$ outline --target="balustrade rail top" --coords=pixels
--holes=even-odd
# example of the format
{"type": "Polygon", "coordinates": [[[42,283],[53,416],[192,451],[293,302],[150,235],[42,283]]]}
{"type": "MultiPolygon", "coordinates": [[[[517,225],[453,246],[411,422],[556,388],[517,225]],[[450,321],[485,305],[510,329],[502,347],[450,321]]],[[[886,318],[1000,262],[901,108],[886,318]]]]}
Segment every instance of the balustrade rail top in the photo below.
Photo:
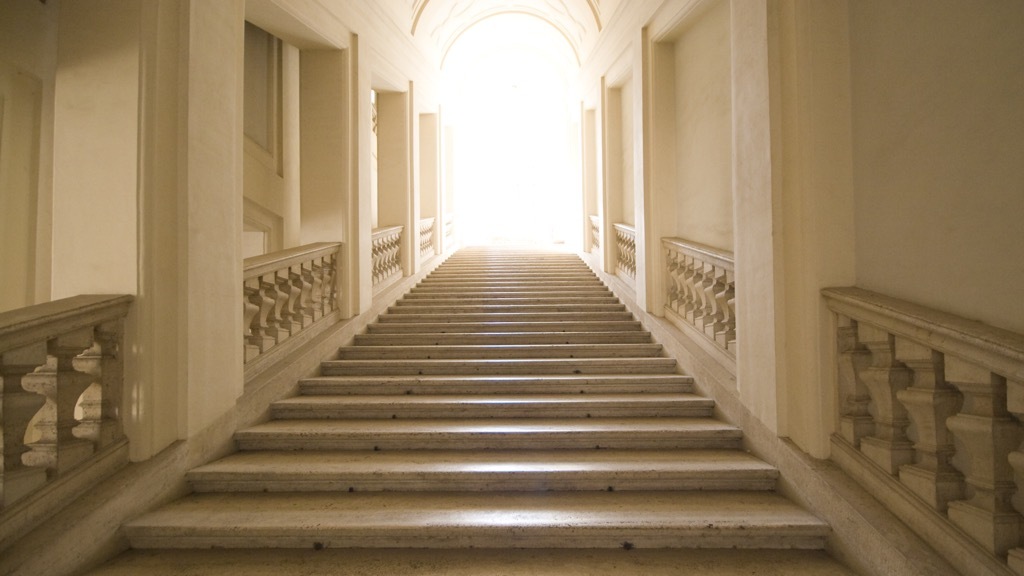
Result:
{"type": "Polygon", "coordinates": [[[667,237],[662,239],[662,243],[666,247],[700,259],[711,264],[733,271],[734,271],[735,262],[734,253],[716,248],[710,246],[676,237],[667,237]]]}
{"type": "Polygon", "coordinates": [[[0,352],[19,348],[50,339],[77,329],[93,326],[108,320],[126,316],[135,297],[129,295],[80,295],[0,313],[0,352]]]}
{"type": "Polygon", "coordinates": [[[421,224],[429,222],[432,222],[436,219],[433,217],[429,217],[420,219],[421,224]]]}
{"type": "Polygon", "coordinates": [[[956,354],[968,358],[977,358],[979,353],[983,353],[986,361],[993,370],[1015,378],[1024,379],[1024,335],[902,300],[857,287],[823,288],[822,294],[831,309],[856,319],[863,319],[874,322],[891,331],[908,337],[934,335],[927,340],[939,351],[956,354]]]}
{"type": "Polygon", "coordinates": [[[388,226],[377,228],[372,231],[372,237],[376,238],[385,235],[390,234],[395,232],[399,232],[403,230],[405,226],[399,225],[393,226],[388,226]]]}
{"type": "Polygon", "coordinates": [[[635,234],[636,231],[635,226],[627,224],[621,223],[613,223],[614,228],[622,231],[630,233],[635,234]]]}
{"type": "Polygon", "coordinates": [[[320,242],[305,245],[268,254],[246,258],[243,263],[243,279],[247,280],[295,264],[301,263],[336,250],[341,246],[341,242],[320,242]]]}

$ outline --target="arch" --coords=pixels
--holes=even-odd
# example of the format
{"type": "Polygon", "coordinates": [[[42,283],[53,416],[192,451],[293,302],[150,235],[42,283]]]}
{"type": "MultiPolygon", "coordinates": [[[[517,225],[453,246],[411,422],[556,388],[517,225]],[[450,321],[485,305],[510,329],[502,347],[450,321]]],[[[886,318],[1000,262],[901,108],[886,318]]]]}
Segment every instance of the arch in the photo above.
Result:
{"type": "Polygon", "coordinates": [[[579,48],[571,39],[567,31],[542,15],[534,13],[530,11],[521,9],[500,9],[478,18],[466,25],[461,27],[445,44],[442,48],[441,67],[443,69],[448,56],[451,50],[460,38],[467,32],[474,27],[486,21],[496,17],[507,15],[521,15],[535,18],[552,27],[564,38],[572,53],[577,66],[581,65],[581,60],[579,48]]]}
{"type": "MultiPolygon", "coordinates": [[[[411,35],[415,36],[417,32],[421,18],[431,0],[416,0],[413,9],[413,14],[411,30],[411,35]]],[[[603,26],[601,20],[597,0],[585,0],[598,32],[602,30],[603,26]]],[[[513,12],[518,13],[529,12],[524,8],[513,8],[515,9],[504,10],[501,12],[513,12]]],[[[553,22],[544,16],[537,14],[537,16],[547,21],[560,30],[564,29],[553,22]]],[[[454,42],[454,39],[446,42],[443,51],[446,55],[448,50],[454,42]]],[[[574,51],[577,52],[577,60],[579,60],[579,47],[570,41],[570,44],[574,46],[574,51]]],[[[462,28],[461,31],[468,29],[468,26],[462,28]]],[[[567,33],[562,32],[564,35],[568,37],[567,33]]],[[[482,18],[478,18],[474,21],[478,21],[482,18]]],[[[570,2],[573,0],[565,0],[570,2]]]]}

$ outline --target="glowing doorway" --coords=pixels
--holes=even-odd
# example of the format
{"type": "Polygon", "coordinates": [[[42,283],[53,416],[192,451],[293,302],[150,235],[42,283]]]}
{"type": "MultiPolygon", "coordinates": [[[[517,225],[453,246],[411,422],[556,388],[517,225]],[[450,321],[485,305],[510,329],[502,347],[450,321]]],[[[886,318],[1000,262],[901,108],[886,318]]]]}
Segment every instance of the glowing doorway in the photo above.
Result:
{"type": "Polygon", "coordinates": [[[445,91],[444,116],[454,140],[451,144],[453,173],[448,175],[454,188],[456,221],[463,241],[468,244],[564,244],[571,248],[580,244],[581,231],[577,216],[580,212],[578,112],[570,104],[578,68],[572,49],[556,29],[539,19],[523,15],[509,14],[486,19],[465,32],[448,52],[444,68],[445,91]]]}

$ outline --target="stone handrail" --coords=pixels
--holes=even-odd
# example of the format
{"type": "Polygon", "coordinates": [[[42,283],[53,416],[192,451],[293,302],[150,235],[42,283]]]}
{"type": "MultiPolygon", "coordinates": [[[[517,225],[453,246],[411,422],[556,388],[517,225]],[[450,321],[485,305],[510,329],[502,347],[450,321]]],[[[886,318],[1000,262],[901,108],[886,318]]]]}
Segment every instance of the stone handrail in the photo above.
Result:
{"type": "Polygon", "coordinates": [[[875,493],[903,499],[891,504],[910,526],[924,527],[922,535],[966,573],[977,572],[986,552],[992,561],[1005,562],[1014,573],[1024,574],[1024,451],[1020,445],[1024,435],[1024,336],[859,288],[835,288],[822,291],[826,303],[837,319],[837,373],[839,416],[838,432],[833,436],[833,460],[875,493]],[[944,534],[942,541],[935,541],[934,534],[944,534]]]}
{"type": "Polygon", "coordinates": [[[401,274],[401,240],[404,226],[391,226],[375,229],[372,233],[372,263],[373,283],[374,287],[382,286],[401,274]]]}
{"type": "Polygon", "coordinates": [[[599,217],[595,215],[589,215],[589,225],[591,240],[592,251],[599,249],[601,245],[601,221],[599,217]]]}
{"type": "Polygon", "coordinates": [[[636,232],[634,227],[630,225],[619,223],[612,224],[615,232],[617,252],[616,265],[616,271],[635,281],[636,273],[636,232]]]}
{"type": "Polygon", "coordinates": [[[0,510],[20,500],[74,468],[85,464],[102,451],[124,441],[121,414],[123,378],[124,322],[134,298],[126,295],[82,295],[0,313],[0,397],[2,443],[0,449],[0,510]]]}
{"type": "Polygon", "coordinates": [[[678,238],[662,238],[662,244],[666,251],[667,292],[665,310],[667,316],[676,323],[691,326],[731,355],[735,355],[736,347],[735,282],[735,265],[732,253],[678,238]]]}
{"type": "Polygon", "coordinates": [[[340,255],[341,243],[316,243],[278,252],[245,259],[243,267],[243,335],[244,357],[247,364],[334,312],[338,305],[338,282],[341,260],[340,255]]]}
{"type": "Polygon", "coordinates": [[[423,256],[433,253],[434,249],[433,239],[435,228],[435,218],[427,218],[421,219],[419,223],[419,245],[420,255],[423,256]]]}

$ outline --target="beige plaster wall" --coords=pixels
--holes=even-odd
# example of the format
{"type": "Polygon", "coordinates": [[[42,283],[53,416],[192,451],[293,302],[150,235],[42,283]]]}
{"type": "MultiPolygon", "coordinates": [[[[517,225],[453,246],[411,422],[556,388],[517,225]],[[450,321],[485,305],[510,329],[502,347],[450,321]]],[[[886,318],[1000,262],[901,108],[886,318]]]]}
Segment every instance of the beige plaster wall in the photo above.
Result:
{"type": "Polygon", "coordinates": [[[850,3],[857,284],[867,288],[1024,333],[1024,225],[1024,4],[1016,0],[917,0],[911,1],[859,0],[850,3]]]}
{"type": "MultiPolygon", "coordinates": [[[[18,218],[20,222],[5,221],[0,246],[0,265],[6,270],[19,270],[14,275],[24,278],[24,283],[5,282],[0,289],[0,310],[50,300],[50,269],[53,154],[53,106],[57,56],[57,38],[59,2],[55,0],[45,4],[27,0],[0,3],[0,62],[7,70],[23,77],[20,82],[23,94],[33,100],[39,117],[17,120],[23,124],[26,120],[35,123],[34,135],[22,133],[23,151],[35,150],[34,166],[28,167],[21,159],[16,162],[27,170],[19,177],[30,188],[17,193],[18,199],[6,198],[2,202],[13,201],[16,207],[2,205],[0,212],[18,218]],[[24,93],[30,84],[37,84],[30,95],[24,93]],[[25,136],[37,138],[35,143],[24,142],[25,136]]],[[[13,115],[24,116],[25,111],[15,111],[9,101],[6,105],[13,115]]],[[[11,184],[3,184],[4,196],[13,195],[11,184]]],[[[29,104],[24,99],[19,106],[29,104]]]]}
{"type": "Polygon", "coordinates": [[[138,248],[137,235],[137,160],[139,81],[139,4],[128,0],[83,0],[63,3],[61,9],[55,101],[52,297],[59,298],[86,293],[136,293],[138,248]]]}
{"type": "Polygon", "coordinates": [[[733,251],[732,176],[732,120],[730,22],[729,0],[712,0],[681,33],[675,44],[676,150],[676,225],[675,235],[721,249],[733,251]]]}

